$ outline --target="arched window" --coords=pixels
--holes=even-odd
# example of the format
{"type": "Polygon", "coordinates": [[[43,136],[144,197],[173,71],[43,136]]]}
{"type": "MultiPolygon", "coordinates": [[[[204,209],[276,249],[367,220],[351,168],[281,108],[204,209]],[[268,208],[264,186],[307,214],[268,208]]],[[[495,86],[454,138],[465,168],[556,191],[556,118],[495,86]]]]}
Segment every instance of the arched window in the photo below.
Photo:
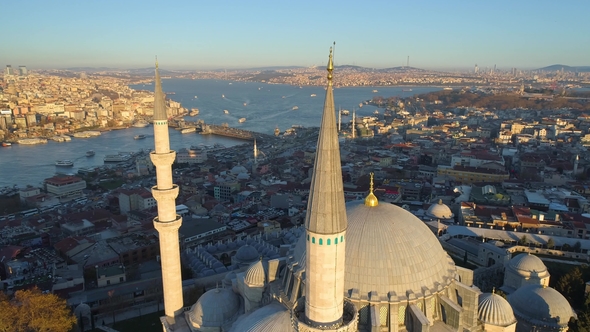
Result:
{"type": "Polygon", "coordinates": [[[321,238],[319,238],[319,245],[323,245],[323,239],[321,238]]]}
{"type": "Polygon", "coordinates": [[[312,244],[315,244],[315,237],[312,237],[312,244]]]}
{"type": "Polygon", "coordinates": [[[337,244],[338,244],[338,239],[336,236],[334,243],[337,244]]]}
{"type": "Polygon", "coordinates": [[[331,240],[329,239],[327,239],[327,245],[330,245],[331,244],[331,240]]]}
{"type": "Polygon", "coordinates": [[[341,236],[340,239],[341,242],[343,242],[343,236],[341,236]]]}

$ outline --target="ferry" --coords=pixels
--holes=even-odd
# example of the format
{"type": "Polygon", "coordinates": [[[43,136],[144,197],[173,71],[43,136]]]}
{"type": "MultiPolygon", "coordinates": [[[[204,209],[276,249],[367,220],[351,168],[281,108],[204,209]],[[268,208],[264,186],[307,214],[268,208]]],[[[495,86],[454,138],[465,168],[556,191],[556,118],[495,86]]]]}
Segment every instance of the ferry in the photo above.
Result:
{"type": "Polygon", "coordinates": [[[47,139],[39,138],[30,138],[28,139],[19,139],[17,142],[17,143],[25,145],[43,144],[47,143],[47,139]]]}
{"type": "Polygon", "coordinates": [[[277,127],[279,126],[277,126],[274,131],[275,136],[279,136],[280,134],[280,129],[277,127]]]}
{"type": "Polygon", "coordinates": [[[312,94],[309,96],[313,97],[316,97],[316,94],[312,94]]]}
{"type": "Polygon", "coordinates": [[[375,89],[371,91],[374,93],[377,93],[379,91],[375,89]]]}
{"type": "Polygon", "coordinates": [[[243,106],[247,106],[247,103],[245,102],[244,101],[243,106]]]}
{"type": "Polygon", "coordinates": [[[198,99],[197,94],[196,96],[195,94],[194,99],[198,99]]]}
{"type": "Polygon", "coordinates": [[[359,103],[359,108],[362,108],[363,107],[363,103],[359,103]]]}
{"type": "Polygon", "coordinates": [[[199,111],[200,112],[198,108],[192,108],[190,114],[189,112],[189,116],[194,116],[192,117],[199,115],[199,111]]]}
{"type": "Polygon", "coordinates": [[[227,110],[222,111],[225,113],[223,114],[229,114],[229,111],[227,110]]]}
{"type": "Polygon", "coordinates": [[[351,113],[347,110],[341,110],[341,115],[346,116],[347,116],[351,113]]]}
{"type": "Polygon", "coordinates": [[[181,130],[181,133],[184,134],[192,133],[196,132],[196,128],[194,127],[189,127],[191,128],[186,128],[181,130]]]}
{"type": "Polygon", "coordinates": [[[378,115],[379,113],[378,109],[377,111],[376,109],[373,113],[374,115],[378,115]]]}
{"type": "Polygon", "coordinates": [[[222,98],[225,98],[224,94],[222,94],[222,98]]]}
{"type": "Polygon", "coordinates": [[[293,106],[292,110],[298,110],[299,109],[298,106],[293,106]]]}
{"type": "Polygon", "coordinates": [[[242,123],[246,121],[246,118],[241,118],[237,121],[240,123],[242,123]]]}
{"type": "Polygon", "coordinates": [[[414,91],[410,88],[406,89],[402,89],[403,92],[410,92],[414,91]]]}
{"type": "Polygon", "coordinates": [[[101,132],[97,131],[83,131],[81,132],[77,132],[73,134],[74,137],[79,138],[87,138],[101,135],[101,132]]]}
{"type": "Polygon", "coordinates": [[[3,142],[2,145],[4,147],[10,147],[12,144],[13,143],[7,142],[3,142]]]}
{"type": "Polygon", "coordinates": [[[118,154],[116,155],[106,155],[103,160],[105,162],[123,162],[127,161],[131,159],[131,156],[123,154],[118,154]]]}
{"type": "Polygon", "coordinates": [[[61,167],[71,167],[75,164],[72,161],[68,160],[59,160],[55,162],[55,165],[61,167]]]}
{"type": "Polygon", "coordinates": [[[132,125],[134,127],[141,128],[149,126],[149,123],[147,121],[143,120],[139,120],[132,125]]]}
{"type": "Polygon", "coordinates": [[[95,155],[95,152],[92,150],[90,150],[86,152],[86,157],[91,157],[95,155]]]}
{"type": "Polygon", "coordinates": [[[146,137],[146,135],[137,135],[135,136],[134,137],[135,140],[145,139],[146,137]]]}

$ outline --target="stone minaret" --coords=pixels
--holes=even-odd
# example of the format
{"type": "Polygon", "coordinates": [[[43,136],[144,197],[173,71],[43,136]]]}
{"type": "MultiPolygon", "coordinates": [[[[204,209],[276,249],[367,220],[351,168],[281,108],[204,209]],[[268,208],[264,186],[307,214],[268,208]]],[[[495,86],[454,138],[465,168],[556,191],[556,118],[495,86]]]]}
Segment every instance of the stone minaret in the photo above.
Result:
{"type": "Polygon", "coordinates": [[[342,180],[340,154],[334,106],[332,76],[333,68],[332,51],[331,49],[327,70],[328,83],[323,113],[318,140],[316,154],[305,223],[306,231],[306,242],[305,315],[308,323],[313,327],[324,329],[336,328],[342,324],[343,316],[345,248],[347,221],[342,180]]]}
{"type": "Polygon", "coordinates": [[[254,163],[257,164],[258,151],[257,147],[256,138],[254,141],[253,156],[254,154],[254,163]]]}
{"type": "Polygon", "coordinates": [[[576,157],[574,163],[573,174],[575,178],[576,176],[578,171],[579,161],[579,155],[576,155],[576,157]]]}
{"type": "Polygon", "coordinates": [[[356,123],[355,125],[356,115],[355,110],[353,109],[352,126],[352,136],[353,140],[355,138],[356,130],[356,123]]]}
{"type": "Polygon", "coordinates": [[[158,216],[154,219],[154,225],[159,234],[160,252],[164,298],[164,306],[166,319],[170,325],[174,325],[176,316],[182,312],[183,300],[180,259],[179,236],[178,231],[182,223],[182,218],[176,214],[176,206],[175,202],[179,189],[177,185],[173,184],[172,167],[176,154],[170,147],[166,107],[164,94],[162,89],[158,66],[156,61],[154,113],[153,117],[155,150],[151,152],[150,157],[156,168],[157,185],[152,188],[152,193],[157,203],[158,216]]]}

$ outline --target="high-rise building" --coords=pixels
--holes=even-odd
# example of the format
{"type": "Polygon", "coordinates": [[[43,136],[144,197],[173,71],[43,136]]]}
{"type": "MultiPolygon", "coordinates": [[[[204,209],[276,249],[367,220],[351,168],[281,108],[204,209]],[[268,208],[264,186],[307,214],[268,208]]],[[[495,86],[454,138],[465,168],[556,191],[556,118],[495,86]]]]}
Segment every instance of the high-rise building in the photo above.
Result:
{"type": "Polygon", "coordinates": [[[11,65],[6,65],[5,74],[8,75],[15,75],[14,70],[11,65]]]}
{"type": "Polygon", "coordinates": [[[19,75],[22,76],[27,76],[28,74],[28,68],[27,70],[26,66],[19,66],[19,75]]]}

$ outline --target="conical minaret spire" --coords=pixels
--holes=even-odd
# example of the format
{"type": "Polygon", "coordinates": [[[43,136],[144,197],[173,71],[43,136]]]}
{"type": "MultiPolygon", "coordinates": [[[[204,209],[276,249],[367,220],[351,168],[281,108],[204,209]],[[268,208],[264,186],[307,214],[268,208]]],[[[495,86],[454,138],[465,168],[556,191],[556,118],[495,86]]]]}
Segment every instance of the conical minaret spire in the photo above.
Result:
{"type": "Polygon", "coordinates": [[[154,226],[159,235],[165,315],[169,325],[174,325],[176,317],[182,312],[183,300],[180,261],[180,252],[178,231],[182,223],[182,218],[176,214],[175,200],[178,195],[179,187],[173,183],[172,166],[176,156],[175,151],[170,150],[168,126],[164,96],[161,84],[158,65],[156,60],[155,78],[154,123],[154,132],[155,150],[151,152],[150,157],[156,168],[156,179],[157,185],[152,188],[152,194],[157,202],[158,215],[154,220],[154,226]]]}
{"type": "Polygon", "coordinates": [[[345,234],[347,227],[347,223],[342,180],[340,154],[333,96],[333,61],[331,49],[327,68],[328,72],[328,83],[317,147],[306,217],[306,276],[305,299],[305,314],[308,324],[320,329],[330,329],[341,325],[343,316],[344,284],[345,234]]]}

